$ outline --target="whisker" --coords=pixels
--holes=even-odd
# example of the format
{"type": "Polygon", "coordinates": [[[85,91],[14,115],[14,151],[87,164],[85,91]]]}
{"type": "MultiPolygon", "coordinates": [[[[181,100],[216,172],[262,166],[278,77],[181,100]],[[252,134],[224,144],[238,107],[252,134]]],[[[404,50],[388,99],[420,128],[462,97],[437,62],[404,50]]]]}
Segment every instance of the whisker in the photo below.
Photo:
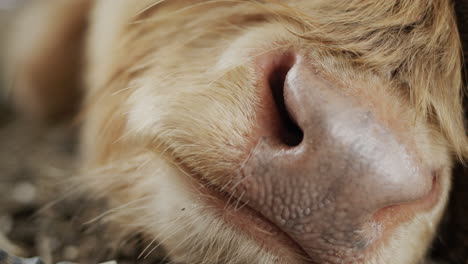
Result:
{"type": "Polygon", "coordinates": [[[134,15],[135,18],[141,15],[147,11],[155,7],[163,2],[167,1],[165,0],[159,0],[152,3],[146,7],[142,10],[138,12],[138,13],[134,15]]]}
{"type": "Polygon", "coordinates": [[[123,204],[117,207],[110,209],[91,219],[85,222],[84,225],[88,225],[111,214],[115,213],[123,209],[129,209],[128,207],[134,204],[154,197],[148,196],[147,197],[143,197],[123,204]]]}
{"type": "MultiPolygon", "coordinates": [[[[141,252],[137,258],[138,259],[140,259],[144,254],[151,246],[161,235],[163,233],[169,228],[172,226],[168,225],[163,231],[161,231],[159,235],[154,238],[142,252],[141,252]]],[[[164,220],[165,223],[172,222],[179,222],[180,219],[187,216],[189,214],[188,211],[184,211],[183,213],[180,213],[180,215],[174,219],[164,220]]],[[[145,255],[144,258],[145,259],[156,249],[154,248],[145,255]]],[[[164,242],[162,242],[157,245],[156,244],[156,248],[162,243],[164,242]]],[[[163,220],[159,223],[162,224],[163,220]]],[[[178,230],[175,230],[174,235],[175,233],[178,230]]]]}
{"type": "MultiPolygon", "coordinates": [[[[207,1],[186,6],[183,7],[176,11],[166,14],[166,16],[174,16],[179,15],[179,14],[201,6],[214,4],[221,3],[251,3],[247,1],[237,0],[214,0],[212,1],[207,1]]],[[[135,24],[153,22],[161,21],[165,17],[160,17],[162,18],[145,19],[133,21],[131,24],[135,24]]]]}

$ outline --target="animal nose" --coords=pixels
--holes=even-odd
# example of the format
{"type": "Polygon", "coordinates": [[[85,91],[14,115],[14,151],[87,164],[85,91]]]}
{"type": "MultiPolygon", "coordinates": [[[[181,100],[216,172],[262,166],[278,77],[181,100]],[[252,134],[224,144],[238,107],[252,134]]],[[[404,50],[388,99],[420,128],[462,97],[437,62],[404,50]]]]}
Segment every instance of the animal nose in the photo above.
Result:
{"type": "Polygon", "coordinates": [[[354,95],[350,96],[335,84],[320,75],[304,57],[288,55],[259,59],[257,67],[262,105],[259,109],[257,140],[241,170],[241,179],[236,186],[236,191],[248,205],[281,229],[300,245],[309,256],[318,260],[325,254],[335,254],[330,252],[351,252],[363,250],[382,234],[382,226],[376,216],[385,208],[405,204],[417,203],[429,195],[433,187],[433,178],[429,169],[422,165],[409,149],[390,128],[386,127],[365,103],[359,102],[354,95]]]}

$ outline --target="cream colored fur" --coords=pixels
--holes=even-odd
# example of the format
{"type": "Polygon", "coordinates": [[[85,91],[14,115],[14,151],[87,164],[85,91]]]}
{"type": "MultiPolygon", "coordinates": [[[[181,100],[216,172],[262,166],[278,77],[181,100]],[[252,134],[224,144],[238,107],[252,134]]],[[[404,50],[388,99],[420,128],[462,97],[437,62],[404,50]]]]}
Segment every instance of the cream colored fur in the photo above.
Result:
{"type": "MultiPolygon", "coordinates": [[[[84,56],[86,69],[73,71],[84,81],[85,94],[79,118],[82,122],[81,151],[82,173],[78,183],[94,195],[108,198],[116,208],[111,218],[130,230],[142,231],[155,241],[144,254],[157,245],[163,246],[174,261],[185,263],[304,263],[290,252],[270,252],[243,233],[230,226],[204,202],[197,187],[200,183],[186,171],[199,175],[213,184],[222,184],[229,173],[235,172],[248,148],[246,136],[255,123],[255,109],[261,106],[255,87],[253,58],[270,50],[292,50],[302,53],[325,76],[370,106],[383,123],[416,137],[415,152],[424,163],[443,169],[441,173],[442,194],[436,207],[427,212],[420,213],[394,230],[389,238],[364,254],[362,264],[415,264],[423,261],[446,204],[450,187],[452,162],[468,155],[467,137],[463,127],[461,106],[460,45],[451,5],[448,0],[422,0],[384,1],[364,0],[230,1],[82,0],[84,6],[91,4],[88,12],[79,13],[89,18],[84,56]]],[[[25,24],[11,41],[13,47],[20,39],[33,38],[46,44],[36,46],[29,40],[16,47],[9,56],[10,78],[20,81],[30,77],[11,74],[36,66],[23,62],[40,56],[48,47],[62,43],[58,34],[62,32],[46,27],[41,35],[30,35],[33,25],[25,24]]],[[[39,16],[48,23],[77,23],[71,20],[58,21],[56,17],[43,15],[58,8],[61,14],[77,14],[76,6],[60,4],[60,0],[43,1],[41,8],[31,8],[27,16],[39,16]]],[[[34,84],[25,88],[14,86],[20,93],[16,93],[16,101],[33,102],[33,109],[46,109],[50,102],[62,100],[51,94],[48,100],[36,102],[34,84]]],[[[65,69],[49,68],[50,74],[60,75],[65,69]]],[[[47,59],[37,64],[47,68],[47,59]]],[[[28,112],[31,105],[19,103],[28,112]]]]}

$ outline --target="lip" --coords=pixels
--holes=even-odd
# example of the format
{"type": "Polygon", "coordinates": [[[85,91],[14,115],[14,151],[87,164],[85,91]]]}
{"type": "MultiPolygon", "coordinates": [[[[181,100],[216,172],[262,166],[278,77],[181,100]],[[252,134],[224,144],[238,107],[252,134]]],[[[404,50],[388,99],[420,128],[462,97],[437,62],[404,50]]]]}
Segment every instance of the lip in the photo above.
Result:
{"type": "Polygon", "coordinates": [[[267,250],[275,255],[293,259],[298,263],[310,263],[311,259],[299,244],[287,234],[274,224],[249,206],[248,203],[245,203],[234,197],[234,195],[222,190],[215,186],[209,184],[201,177],[196,177],[196,181],[201,183],[197,189],[202,194],[202,199],[204,203],[210,205],[215,214],[230,226],[252,239],[267,250]]]}

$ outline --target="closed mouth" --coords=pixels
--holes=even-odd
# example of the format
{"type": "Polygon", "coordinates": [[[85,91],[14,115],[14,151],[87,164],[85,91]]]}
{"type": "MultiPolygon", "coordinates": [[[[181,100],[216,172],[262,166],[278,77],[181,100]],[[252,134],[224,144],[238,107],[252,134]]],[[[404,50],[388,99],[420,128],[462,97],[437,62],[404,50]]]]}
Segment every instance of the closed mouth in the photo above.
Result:
{"type": "Polygon", "coordinates": [[[303,262],[310,263],[311,259],[301,246],[295,240],[273,223],[261,214],[249,206],[247,202],[242,201],[233,194],[214,185],[209,183],[201,177],[196,177],[201,184],[198,190],[202,193],[206,204],[211,205],[214,209],[215,214],[229,225],[233,227],[249,237],[267,250],[275,255],[282,256],[291,256],[299,261],[303,262]]]}

